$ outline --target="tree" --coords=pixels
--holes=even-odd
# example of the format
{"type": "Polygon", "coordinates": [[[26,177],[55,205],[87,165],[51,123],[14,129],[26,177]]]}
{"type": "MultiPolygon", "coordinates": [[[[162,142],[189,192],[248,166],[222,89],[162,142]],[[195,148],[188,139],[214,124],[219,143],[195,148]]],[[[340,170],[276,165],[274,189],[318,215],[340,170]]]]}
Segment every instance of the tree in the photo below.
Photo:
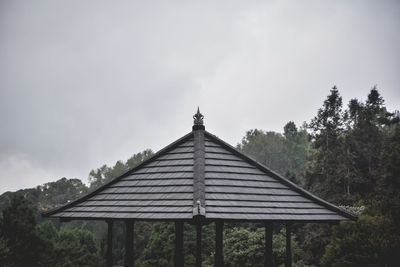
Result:
{"type": "Polygon", "coordinates": [[[64,177],[60,179],[55,182],[50,182],[40,186],[37,186],[36,189],[38,193],[38,204],[40,210],[45,210],[59,206],[65,204],[78,198],[84,194],[88,192],[88,188],[81,180],[77,179],[68,179],[64,177]]]}
{"type": "Polygon", "coordinates": [[[309,144],[308,135],[304,128],[299,131],[296,126],[294,122],[290,121],[284,127],[284,141],[283,139],[284,147],[284,152],[286,159],[285,163],[287,167],[285,174],[284,172],[285,177],[289,179],[298,184],[303,184],[306,167],[309,148],[309,144]]]}
{"type": "Polygon", "coordinates": [[[250,229],[241,227],[236,227],[225,231],[224,244],[225,263],[231,266],[241,266],[245,267],[249,266],[263,266],[263,245],[264,243],[263,238],[264,232],[262,228],[260,228],[254,231],[250,231],[250,229]]]}
{"type": "Polygon", "coordinates": [[[346,184],[342,174],[343,160],[343,141],[344,123],[343,119],[344,115],[342,109],[342,99],[336,87],[332,87],[330,94],[324,102],[323,107],[318,110],[317,116],[313,118],[308,126],[312,131],[313,140],[312,145],[313,150],[310,160],[309,168],[306,177],[306,187],[326,200],[335,202],[339,201],[345,193],[344,189],[346,184]]]}
{"type": "Polygon", "coordinates": [[[297,237],[302,252],[300,259],[308,265],[315,266],[320,266],[320,261],[325,252],[325,246],[330,243],[331,237],[331,226],[327,224],[319,223],[308,223],[304,224],[294,225],[293,230],[297,237]]]}
{"type": "Polygon", "coordinates": [[[57,255],[56,262],[55,266],[98,266],[97,261],[98,261],[96,244],[94,236],[91,232],[75,228],[75,229],[68,230],[59,234],[58,241],[55,245],[55,255],[57,255]]]}
{"type": "Polygon", "coordinates": [[[3,210],[3,216],[1,221],[0,244],[0,266],[14,266],[18,267],[33,266],[97,266],[97,250],[94,235],[87,230],[73,229],[59,233],[56,229],[51,221],[46,221],[39,225],[37,224],[32,204],[21,195],[17,194],[12,197],[10,205],[3,210]]]}
{"type": "Polygon", "coordinates": [[[241,144],[238,145],[238,148],[246,154],[251,156],[255,159],[261,163],[278,172],[283,173],[285,169],[285,165],[281,159],[284,158],[283,153],[283,138],[281,134],[270,131],[268,132],[261,130],[256,129],[246,132],[246,137],[243,137],[241,144]]]}
{"type": "Polygon", "coordinates": [[[355,99],[350,100],[346,114],[346,122],[347,128],[345,138],[345,145],[346,153],[344,155],[346,168],[347,172],[345,174],[348,182],[347,189],[347,195],[351,195],[354,202],[375,193],[378,183],[383,176],[387,176],[382,166],[385,164],[386,159],[384,159],[388,154],[383,155],[384,150],[389,151],[388,143],[392,143],[390,139],[392,134],[390,129],[393,128],[396,123],[392,113],[387,112],[384,106],[384,101],[375,86],[370,92],[364,104],[355,99]]]}
{"type": "Polygon", "coordinates": [[[332,238],[330,244],[326,247],[326,251],[321,261],[323,266],[393,266],[397,266],[400,261],[400,256],[398,252],[400,249],[400,240],[399,235],[394,234],[398,231],[393,223],[387,217],[362,215],[357,222],[349,222],[345,221],[341,222],[339,226],[334,227],[332,238]]]}
{"type": "Polygon", "coordinates": [[[98,260],[97,249],[94,235],[89,231],[76,228],[67,230],[62,232],[58,232],[51,221],[47,221],[37,226],[37,231],[44,245],[45,251],[41,252],[40,262],[40,266],[94,266],[98,266],[98,260]]]}
{"type": "Polygon", "coordinates": [[[302,183],[305,171],[307,158],[309,147],[308,135],[305,129],[298,130],[294,122],[288,122],[284,128],[284,134],[282,134],[270,131],[265,131],[256,129],[248,131],[240,144],[237,145],[238,149],[242,150],[245,154],[249,155],[261,163],[296,183],[302,183]]]}
{"type": "Polygon", "coordinates": [[[146,249],[144,250],[142,259],[141,260],[143,266],[162,267],[160,266],[172,266],[174,253],[173,251],[174,245],[174,224],[170,223],[163,222],[161,223],[154,224],[152,233],[146,249]]]}
{"type": "Polygon", "coordinates": [[[3,218],[1,224],[1,236],[7,247],[7,254],[2,256],[2,264],[5,266],[37,266],[39,260],[43,245],[35,229],[36,223],[33,206],[25,198],[19,195],[15,195],[11,200],[11,204],[3,210],[3,218]]]}
{"type": "Polygon", "coordinates": [[[400,188],[400,124],[396,124],[390,128],[383,142],[383,147],[380,160],[380,170],[381,175],[378,177],[376,190],[380,193],[385,194],[391,196],[397,196],[400,188]]]}
{"type": "MultiPolygon", "coordinates": [[[[0,236],[0,264],[6,266],[6,264],[7,264],[10,252],[9,248],[8,248],[6,239],[2,236],[0,236]]],[[[0,225],[1,227],[1,223],[0,225]]]]}
{"type": "Polygon", "coordinates": [[[365,104],[360,103],[356,100],[352,100],[349,105],[349,111],[353,127],[349,130],[347,135],[349,152],[353,155],[352,164],[355,168],[352,172],[357,174],[354,180],[355,184],[354,188],[361,197],[373,192],[377,175],[377,167],[379,163],[379,157],[382,145],[382,132],[380,131],[379,118],[383,110],[383,100],[376,89],[375,87],[371,91],[365,104]]]}
{"type": "Polygon", "coordinates": [[[121,161],[117,161],[114,167],[109,167],[105,164],[99,168],[95,170],[91,170],[89,174],[90,189],[94,189],[97,188],[113,179],[137,165],[150,157],[154,154],[152,150],[148,149],[143,151],[135,154],[124,163],[121,161]]]}
{"type": "MultiPolygon", "coordinates": [[[[226,230],[224,234],[224,245],[225,265],[230,266],[259,267],[264,266],[264,253],[263,253],[265,244],[264,237],[264,228],[240,227],[233,227],[226,230]]],[[[274,266],[279,266],[284,264],[286,245],[285,230],[283,228],[273,236],[273,258],[274,266]]],[[[302,262],[299,260],[302,253],[295,236],[296,235],[292,235],[291,243],[294,266],[298,264],[302,267],[302,262]]]]}
{"type": "Polygon", "coordinates": [[[154,155],[154,153],[151,149],[147,149],[143,151],[135,154],[130,158],[127,160],[126,164],[128,168],[132,168],[154,155]]]}
{"type": "MultiPolygon", "coordinates": [[[[141,266],[173,266],[175,231],[173,223],[161,222],[159,223],[154,223],[152,231],[146,247],[141,254],[137,253],[142,256],[136,261],[136,265],[141,266]]],[[[215,238],[215,228],[213,224],[204,225],[202,229],[202,256],[203,266],[214,266],[215,238]]],[[[186,223],[184,225],[184,256],[185,266],[195,266],[196,262],[196,258],[195,254],[196,250],[196,226],[186,223]]]]}

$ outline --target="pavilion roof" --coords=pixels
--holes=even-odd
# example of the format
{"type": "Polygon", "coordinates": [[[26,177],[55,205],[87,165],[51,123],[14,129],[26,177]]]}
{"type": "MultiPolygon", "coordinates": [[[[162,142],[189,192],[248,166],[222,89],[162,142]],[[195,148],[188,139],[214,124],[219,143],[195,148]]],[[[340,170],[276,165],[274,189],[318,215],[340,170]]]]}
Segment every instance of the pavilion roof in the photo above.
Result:
{"type": "Polygon", "coordinates": [[[247,156],[207,131],[202,124],[193,125],[193,131],[187,134],[158,152],[154,156],[92,192],[62,207],[44,213],[45,216],[67,219],[127,219],[150,220],[190,220],[199,216],[207,220],[274,221],[333,221],[355,219],[357,217],[340,208],[317,197],[247,156]]]}

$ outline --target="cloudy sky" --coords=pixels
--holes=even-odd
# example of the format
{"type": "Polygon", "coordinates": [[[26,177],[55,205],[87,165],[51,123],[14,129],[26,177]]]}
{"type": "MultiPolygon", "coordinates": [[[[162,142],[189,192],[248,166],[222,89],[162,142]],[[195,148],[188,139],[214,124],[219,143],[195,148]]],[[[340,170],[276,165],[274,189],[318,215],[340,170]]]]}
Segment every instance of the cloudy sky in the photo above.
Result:
{"type": "Polygon", "coordinates": [[[291,120],[300,125],[314,116],[333,85],[337,85],[345,103],[355,97],[364,100],[372,86],[377,85],[389,110],[400,109],[400,1],[112,1],[30,1],[2,0],[0,4],[0,192],[35,186],[64,177],[77,177],[86,182],[90,170],[104,164],[111,165],[147,148],[158,150],[191,130],[193,115],[198,105],[205,116],[206,129],[235,146],[248,129],[257,128],[281,132],[285,123],[291,120]]]}

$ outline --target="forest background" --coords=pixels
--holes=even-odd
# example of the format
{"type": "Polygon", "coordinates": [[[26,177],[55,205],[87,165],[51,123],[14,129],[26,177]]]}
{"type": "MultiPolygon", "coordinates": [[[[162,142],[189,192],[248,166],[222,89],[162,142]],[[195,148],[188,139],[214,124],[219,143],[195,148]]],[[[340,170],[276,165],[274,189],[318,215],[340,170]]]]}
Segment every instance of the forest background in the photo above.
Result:
{"type": "MultiPolygon", "coordinates": [[[[400,173],[400,119],[398,111],[389,111],[385,108],[384,100],[376,87],[372,88],[364,101],[352,99],[347,105],[343,104],[338,89],[334,86],[313,119],[299,127],[290,121],[283,127],[283,133],[254,129],[248,131],[237,146],[243,152],[318,196],[358,215],[359,219],[354,222],[345,221],[337,225],[301,223],[294,225],[294,237],[292,242],[294,266],[396,266],[400,259],[400,173]]],[[[88,185],[77,179],[64,178],[32,188],[3,193],[0,197],[0,266],[104,266],[105,262],[107,229],[104,221],[75,221],[63,223],[41,217],[41,212],[65,204],[93,190],[153,155],[153,151],[149,149],[133,155],[126,161],[118,161],[113,167],[105,165],[90,171],[88,185]]],[[[174,246],[174,224],[165,222],[136,222],[135,227],[135,266],[172,266],[174,246]]],[[[227,223],[224,232],[224,257],[226,266],[263,266],[264,231],[261,224],[251,223],[227,223]]],[[[285,229],[277,223],[274,227],[273,261],[275,266],[283,265],[285,250],[285,229]]],[[[185,223],[184,247],[186,266],[195,266],[195,227],[185,223]]],[[[213,225],[207,225],[203,232],[203,266],[213,266],[214,234],[213,225]]],[[[124,251],[124,224],[116,222],[114,226],[114,263],[122,266],[124,251]]]]}

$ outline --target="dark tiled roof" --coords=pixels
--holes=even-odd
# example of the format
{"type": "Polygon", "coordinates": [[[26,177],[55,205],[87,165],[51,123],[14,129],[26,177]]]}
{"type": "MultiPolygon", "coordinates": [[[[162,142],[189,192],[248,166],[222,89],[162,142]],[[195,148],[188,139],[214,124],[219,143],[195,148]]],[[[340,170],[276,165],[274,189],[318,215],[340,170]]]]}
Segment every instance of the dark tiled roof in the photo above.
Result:
{"type": "Polygon", "coordinates": [[[206,133],[205,142],[205,159],[206,217],[210,219],[245,220],[341,220],[349,219],[347,214],[338,214],[337,207],[327,206],[313,198],[310,194],[305,194],[294,185],[263,167],[238,151],[209,133],[206,133]]]}
{"type": "Polygon", "coordinates": [[[174,220],[178,219],[191,220],[198,214],[209,220],[223,219],[228,220],[248,220],[257,221],[264,220],[287,221],[331,221],[352,219],[356,217],[329,203],[318,198],[251,159],[215,136],[205,131],[203,127],[194,127],[193,131],[160,151],[151,158],[88,195],[81,198],[60,208],[47,212],[44,216],[57,217],[68,219],[128,219],[159,220],[174,220]]]}

